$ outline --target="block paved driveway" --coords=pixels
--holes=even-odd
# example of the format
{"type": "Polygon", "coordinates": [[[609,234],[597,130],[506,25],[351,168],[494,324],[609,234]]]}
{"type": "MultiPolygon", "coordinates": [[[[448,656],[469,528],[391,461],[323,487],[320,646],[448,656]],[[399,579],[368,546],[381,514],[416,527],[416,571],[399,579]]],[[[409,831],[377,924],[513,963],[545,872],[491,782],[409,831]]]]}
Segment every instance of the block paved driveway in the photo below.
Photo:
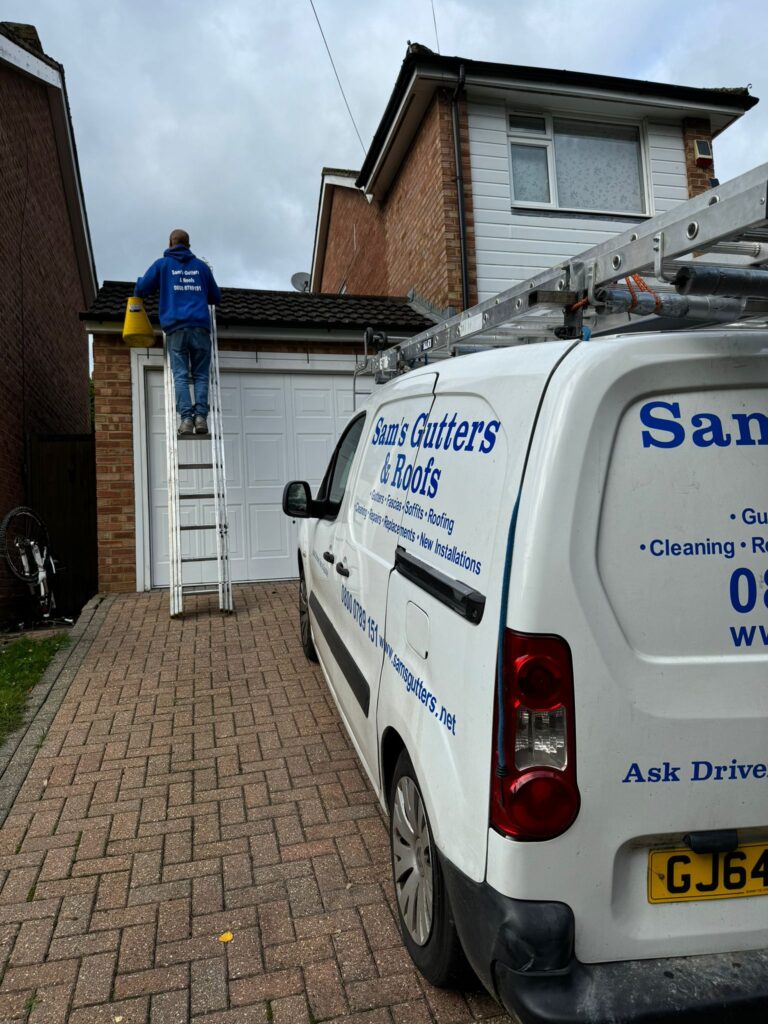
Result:
{"type": "Polygon", "coordinates": [[[295,1024],[334,1020],[374,1024],[419,1024],[425,1022],[510,1021],[485,993],[460,995],[433,990],[415,971],[401,943],[393,912],[386,823],[342,727],[319,670],[307,663],[298,644],[295,584],[271,584],[236,588],[237,613],[223,618],[206,597],[190,599],[184,620],[169,620],[166,593],[110,597],[100,605],[90,645],[0,833],[0,1022],[27,1021],[31,1024],[184,1024],[295,1024]]]}

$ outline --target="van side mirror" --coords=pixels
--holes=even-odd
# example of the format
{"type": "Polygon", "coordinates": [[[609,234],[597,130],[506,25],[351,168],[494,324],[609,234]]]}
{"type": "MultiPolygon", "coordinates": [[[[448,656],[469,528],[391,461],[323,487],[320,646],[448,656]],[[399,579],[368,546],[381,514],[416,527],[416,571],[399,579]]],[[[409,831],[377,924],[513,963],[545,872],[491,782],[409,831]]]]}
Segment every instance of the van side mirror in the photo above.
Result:
{"type": "Polygon", "coordinates": [[[315,518],[321,515],[319,504],[312,499],[309,484],[304,481],[291,481],[285,485],[282,498],[282,508],[284,513],[291,518],[315,518]]]}

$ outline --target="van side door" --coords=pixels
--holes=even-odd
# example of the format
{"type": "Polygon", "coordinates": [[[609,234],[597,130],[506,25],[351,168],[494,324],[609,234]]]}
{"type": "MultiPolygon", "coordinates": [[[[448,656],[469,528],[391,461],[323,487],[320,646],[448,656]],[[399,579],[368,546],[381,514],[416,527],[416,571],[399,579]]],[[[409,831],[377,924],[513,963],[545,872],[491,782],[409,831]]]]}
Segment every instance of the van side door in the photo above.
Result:
{"type": "Polygon", "coordinates": [[[395,728],[409,752],[427,806],[435,841],[442,853],[474,880],[483,877],[488,819],[491,737],[494,701],[495,664],[499,627],[499,604],[507,536],[514,499],[508,485],[518,485],[524,447],[516,436],[512,466],[509,459],[510,441],[502,425],[504,393],[493,381],[482,380],[439,385],[428,420],[422,427],[417,466],[430,467],[436,484],[428,500],[404,519],[387,598],[387,647],[381,677],[378,711],[379,728],[395,728]]]}
{"type": "Polygon", "coordinates": [[[343,641],[350,681],[339,703],[356,747],[375,786],[379,785],[379,765],[376,708],[385,640],[387,592],[395,558],[395,550],[400,539],[406,504],[423,501],[431,480],[422,470],[414,477],[419,447],[419,427],[427,418],[432,405],[437,373],[421,373],[389,383],[371,409],[346,501],[339,518],[332,545],[338,585],[336,628],[343,641]]]}

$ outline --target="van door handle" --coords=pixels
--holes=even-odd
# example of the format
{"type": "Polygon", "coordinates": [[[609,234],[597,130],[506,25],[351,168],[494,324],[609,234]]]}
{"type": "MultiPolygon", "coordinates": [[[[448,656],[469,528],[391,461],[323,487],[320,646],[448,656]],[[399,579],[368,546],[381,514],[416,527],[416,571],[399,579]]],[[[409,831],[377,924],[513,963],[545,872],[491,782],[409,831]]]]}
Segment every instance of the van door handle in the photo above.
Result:
{"type": "Polygon", "coordinates": [[[338,574],[344,577],[350,577],[350,571],[340,563],[336,563],[336,570],[338,574]]]}
{"type": "Polygon", "coordinates": [[[333,564],[335,560],[334,555],[330,551],[326,551],[323,554],[323,559],[332,564],[333,564]]]}

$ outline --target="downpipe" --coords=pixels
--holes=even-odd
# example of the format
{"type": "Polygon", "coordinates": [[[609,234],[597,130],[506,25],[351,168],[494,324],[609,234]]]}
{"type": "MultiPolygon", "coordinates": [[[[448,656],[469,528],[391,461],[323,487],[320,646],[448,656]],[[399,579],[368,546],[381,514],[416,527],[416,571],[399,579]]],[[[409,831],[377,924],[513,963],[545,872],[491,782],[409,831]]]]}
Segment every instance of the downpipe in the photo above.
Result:
{"type": "Polygon", "coordinates": [[[459,100],[465,86],[465,68],[463,64],[459,68],[457,84],[452,96],[451,105],[458,212],[462,293],[462,308],[466,310],[469,306],[469,284],[465,206],[465,194],[461,155],[459,105],[459,100]]]}

